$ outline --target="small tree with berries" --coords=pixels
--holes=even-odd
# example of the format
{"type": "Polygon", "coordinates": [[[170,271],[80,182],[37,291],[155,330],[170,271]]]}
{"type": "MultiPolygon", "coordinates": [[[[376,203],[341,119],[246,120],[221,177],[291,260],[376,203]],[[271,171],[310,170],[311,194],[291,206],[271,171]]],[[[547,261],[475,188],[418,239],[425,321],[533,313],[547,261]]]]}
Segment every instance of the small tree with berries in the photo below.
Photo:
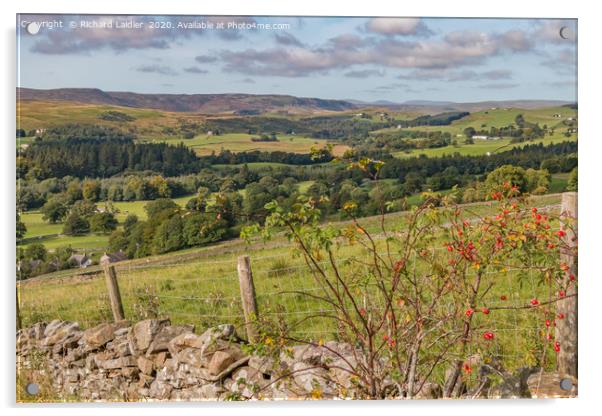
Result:
{"type": "MultiPolygon", "coordinates": [[[[537,315],[542,329],[539,365],[544,365],[546,351],[562,349],[562,340],[553,338],[554,321],[565,317],[555,315],[554,304],[567,296],[568,286],[575,284],[574,275],[567,279],[568,266],[560,262],[560,251],[575,250],[565,239],[566,231],[558,229],[558,219],[549,213],[527,207],[525,198],[516,184],[507,182],[490,194],[492,213],[486,215],[455,204],[453,194],[445,197],[427,193],[423,203],[404,216],[397,227],[386,227],[387,204],[382,205],[379,230],[371,232],[356,215],[357,207],[353,201],[346,202],[343,209],[351,219],[351,225],[343,229],[323,224],[318,200],[302,197],[287,211],[274,201],[266,205],[270,213],[263,227],[257,225],[246,229],[243,237],[260,232],[269,239],[275,231],[283,229],[305,261],[319,291],[297,291],[302,295],[321,302],[333,311],[305,317],[332,320],[338,340],[353,347],[345,355],[321,341],[292,336],[295,323],[264,321],[260,323],[263,342],[257,343],[256,350],[277,357],[292,343],[307,343],[323,349],[338,363],[337,369],[348,374],[354,385],[353,393],[345,386],[339,385],[339,395],[359,398],[416,397],[435,374],[448,373],[443,388],[443,396],[451,397],[462,392],[458,387],[472,373],[471,352],[476,349],[494,356],[498,339],[496,314],[506,310],[527,310],[537,315]],[[537,277],[542,296],[512,303],[506,294],[500,275],[510,276],[518,285],[531,274],[537,277]],[[344,247],[359,244],[363,255],[343,258],[344,247]]],[[[377,179],[383,162],[364,159],[350,164],[350,168],[360,169],[373,179],[377,179]]]]}

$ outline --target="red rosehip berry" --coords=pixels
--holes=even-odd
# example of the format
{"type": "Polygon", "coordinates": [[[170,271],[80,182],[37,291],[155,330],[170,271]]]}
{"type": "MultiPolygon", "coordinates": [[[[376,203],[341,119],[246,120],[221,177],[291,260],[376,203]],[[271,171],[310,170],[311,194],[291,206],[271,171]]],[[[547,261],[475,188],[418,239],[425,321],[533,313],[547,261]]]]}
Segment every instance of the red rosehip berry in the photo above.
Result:
{"type": "Polygon", "coordinates": [[[486,340],[493,340],[495,336],[494,333],[490,332],[486,332],[483,334],[483,338],[486,340]]]}
{"type": "Polygon", "coordinates": [[[562,230],[560,230],[556,232],[556,235],[561,238],[565,236],[566,236],[566,232],[562,230]]]}
{"type": "Polygon", "coordinates": [[[507,300],[507,296],[505,295],[501,295],[500,298],[501,301],[505,301],[507,300]]]}
{"type": "Polygon", "coordinates": [[[577,280],[576,279],[576,278],[574,274],[570,274],[569,279],[571,281],[577,280]]]}
{"type": "Polygon", "coordinates": [[[560,353],[560,344],[557,340],[554,344],[554,351],[558,353],[559,351],[560,353]]]}
{"type": "Polygon", "coordinates": [[[468,317],[472,316],[472,315],[474,312],[475,311],[471,308],[470,308],[465,311],[465,315],[468,317]]]}
{"type": "Polygon", "coordinates": [[[564,319],[565,315],[564,313],[560,313],[557,315],[557,319],[564,319]]]}
{"type": "Polygon", "coordinates": [[[447,251],[450,252],[454,251],[453,250],[453,246],[452,245],[448,245],[447,247],[447,251]]]}
{"type": "Polygon", "coordinates": [[[463,366],[465,373],[470,374],[472,372],[472,368],[471,367],[468,363],[464,363],[464,366],[463,366]]]}
{"type": "Polygon", "coordinates": [[[551,322],[549,321],[551,320],[546,320],[545,322],[545,326],[548,327],[550,327],[551,322]]]}
{"type": "Polygon", "coordinates": [[[562,290],[561,289],[558,293],[559,297],[562,298],[565,296],[565,292],[562,290]]]}
{"type": "Polygon", "coordinates": [[[488,308],[484,307],[485,308],[481,308],[483,309],[481,310],[483,314],[487,315],[491,312],[490,311],[488,308]]]}
{"type": "Polygon", "coordinates": [[[539,305],[539,302],[537,298],[533,298],[530,302],[532,306],[533,305],[534,306],[539,305]]]}
{"type": "Polygon", "coordinates": [[[535,207],[533,207],[532,210],[533,213],[535,213],[539,210],[535,207]]]}

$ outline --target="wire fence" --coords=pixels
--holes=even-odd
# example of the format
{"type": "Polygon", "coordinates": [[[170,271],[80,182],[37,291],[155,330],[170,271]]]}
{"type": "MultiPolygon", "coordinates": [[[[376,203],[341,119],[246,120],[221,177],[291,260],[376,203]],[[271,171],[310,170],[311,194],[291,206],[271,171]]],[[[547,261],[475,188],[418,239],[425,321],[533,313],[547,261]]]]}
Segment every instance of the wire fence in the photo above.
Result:
{"type": "MultiPolygon", "coordinates": [[[[169,318],[173,324],[194,324],[198,332],[218,324],[229,323],[244,329],[245,318],[236,259],[232,257],[224,260],[193,260],[177,264],[134,264],[117,267],[117,278],[126,319],[132,321],[151,318],[169,318]]],[[[326,290],[315,277],[316,265],[308,264],[302,256],[293,256],[290,251],[275,248],[265,254],[251,257],[252,273],[258,310],[261,316],[290,326],[292,335],[309,340],[326,340],[339,338],[336,322],[326,316],[338,313],[332,306],[318,297],[326,290]]],[[[499,341],[494,344],[495,353],[507,366],[516,368],[541,361],[539,354],[544,348],[546,332],[542,316],[528,308],[518,308],[529,304],[533,298],[546,299],[551,297],[547,287],[540,285],[537,271],[531,270],[526,271],[519,267],[508,267],[502,270],[493,270],[481,272],[493,286],[479,302],[483,308],[511,307],[507,309],[497,309],[489,314],[476,314],[472,333],[476,338],[484,331],[494,331],[499,341]]],[[[90,327],[114,319],[103,273],[98,274],[54,282],[22,283],[18,286],[19,308],[22,325],[27,326],[36,322],[56,319],[76,321],[83,327],[90,327]]],[[[341,272],[357,275],[370,272],[370,253],[359,247],[345,247],[345,254],[338,257],[335,265],[341,272]]],[[[480,344],[470,342],[468,356],[482,353],[480,344]]],[[[378,289],[371,292],[369,302],[384,305],[384,299],[379,299],[378,289]]],[[[332,271],[333,266],[328,259],[316,264],[326,271],[332,271]]],[[[440,303],[438,309],[453,311],[459,305],[440,303]]],[[[429,255],[436,256],[444,252],[445,248],[434,247],[429,255]]],[[[415,267],[421,267],[415,252],[412,263],[415,267]]],[[[382,251],[379,255],[386,257],[389,253],[382,251]]]]}

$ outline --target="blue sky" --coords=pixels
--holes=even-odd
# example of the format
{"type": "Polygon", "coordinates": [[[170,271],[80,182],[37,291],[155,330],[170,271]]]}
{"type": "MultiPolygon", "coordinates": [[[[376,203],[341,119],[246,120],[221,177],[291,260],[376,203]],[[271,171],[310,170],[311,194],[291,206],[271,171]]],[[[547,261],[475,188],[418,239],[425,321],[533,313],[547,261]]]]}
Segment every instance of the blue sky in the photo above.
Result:
{"type": "Polygon", "coordinates": [[[112,91],[129,91],[145,93],[224,93],[289,94],[297,96],[375,101],[439,100],[461,102],[515,99],[543,99],[576,100],[576,20],[515,19],[279,17],[127,16],[19,15],[17,28],[34,21],[41,26],[35,36],[22,29],[18,30],[19,86],[35,88],[89,87],[112,91]],[[116,28],[128,21],[141,25],[139,29],[116,28]],[[49,28],[49,22],[62,22],[62,27],[49,28]],[[82,22],[93,23],[96,27],[82,28],[82,22]],[[201,23],[214,26],[210,29],[198,27],[201,23]],[[150,28],[152,22],[159,22],[160,28],[150,28]],[[268,29],[265,24],[280,25],[268,29]],[[183,28],[194,23],[197,28],[183,28]],[[238,28],[227,28],[234,23],[238,28]]]}

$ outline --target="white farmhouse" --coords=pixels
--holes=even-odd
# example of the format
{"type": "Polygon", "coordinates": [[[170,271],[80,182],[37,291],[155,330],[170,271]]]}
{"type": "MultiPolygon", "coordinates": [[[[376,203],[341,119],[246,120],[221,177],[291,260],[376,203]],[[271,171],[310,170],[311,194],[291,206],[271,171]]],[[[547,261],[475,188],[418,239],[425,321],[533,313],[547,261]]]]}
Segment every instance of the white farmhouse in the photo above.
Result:
{"type": "Polygon", "coordinates": [[[471,137],[474,140],[497,140],[501,138],[498,136],[477,135],[475,135],[471,137]]]}

